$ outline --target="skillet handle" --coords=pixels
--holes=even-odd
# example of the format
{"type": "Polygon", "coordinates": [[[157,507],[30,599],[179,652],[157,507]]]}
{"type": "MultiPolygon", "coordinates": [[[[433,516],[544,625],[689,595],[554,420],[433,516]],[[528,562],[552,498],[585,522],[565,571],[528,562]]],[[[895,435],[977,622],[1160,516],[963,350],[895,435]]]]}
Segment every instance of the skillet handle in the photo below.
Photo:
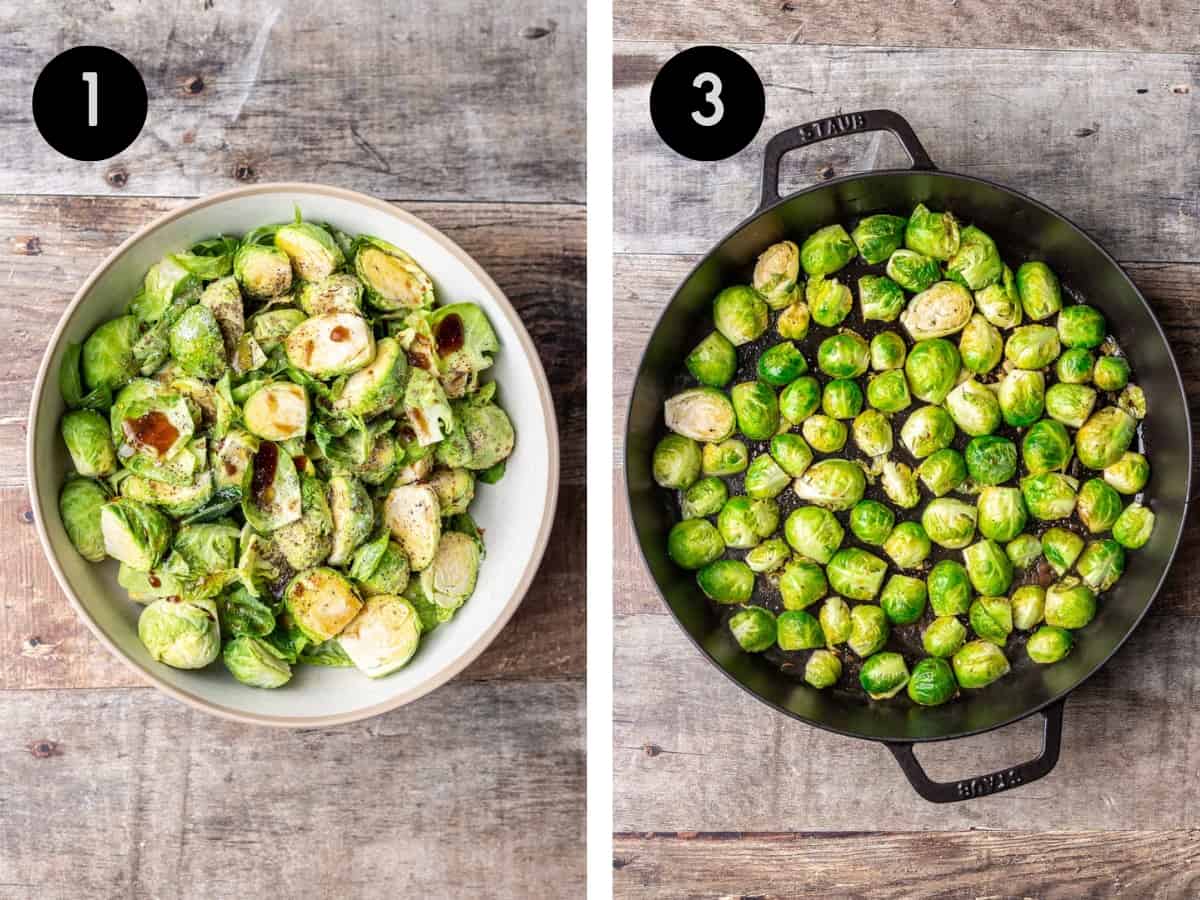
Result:
{"type": "Polygon", "coordinates": [[[769,140],[764,153],[762,198],[759,206],[760,210],[779,200],[779,167],[782,157],[793,150],[847,134],[877,131],[888,131],[896,137],[909,157],[914,170],[936,170],[935,166],[909,124],[902,116],[890,110],[876,109],[837,115],[793,127],[777,134],[769,140]]]}
{"type": "Polygon", "coordinates": [[[930,779],[915,756],[912,743],[890,743],[886,746],[892,752],[905,775],[919,795],[928,801],[936,803],[955,802],[985,796],[1035,781],[1050,773],[1058,761],[1061,743],[1063,708],[1066,700],[1061,700],[1040,711],[1043,718],[1043,746],[1038,757],[1015,767],[954,782],[938,782],[930,779]]]}

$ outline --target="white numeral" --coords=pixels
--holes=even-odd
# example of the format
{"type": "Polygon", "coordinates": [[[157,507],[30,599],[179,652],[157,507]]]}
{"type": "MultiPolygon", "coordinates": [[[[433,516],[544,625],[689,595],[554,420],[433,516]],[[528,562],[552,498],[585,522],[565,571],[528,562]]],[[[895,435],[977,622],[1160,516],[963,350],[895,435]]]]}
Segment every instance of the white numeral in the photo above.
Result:
{"type": "Polygon", "coordinates": [[[96,127],[98,124],[98,76],[96,72],[84,72],[81,77],[88,85],[88,127],[96,127]]]}
{"type": "Polygon", "coordinates": [[[693,82],[693,87],[709,89],[703,98],[712,108],[712,113],[703,114],[696,110],[691,113],[693,119],[701,126],[714,126],[722,120],[724,112],[724,107],[719,95],[723,86],[718,76],[710,72],[706,72],[698,74],[693,82]]]}

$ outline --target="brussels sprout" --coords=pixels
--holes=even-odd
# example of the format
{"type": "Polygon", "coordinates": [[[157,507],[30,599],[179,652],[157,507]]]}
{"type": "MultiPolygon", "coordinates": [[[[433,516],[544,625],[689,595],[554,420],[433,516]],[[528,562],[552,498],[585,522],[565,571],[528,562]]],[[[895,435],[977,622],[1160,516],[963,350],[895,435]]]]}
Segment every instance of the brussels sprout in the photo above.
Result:
{"type": "Polygon", "coordinates": [[[1128,383],[1130,376],[1130,365],[1124,358],[1115,356],[1103,356],[1095,363],[1092,373],[1092,379],[1097,388],[1101,390],[1114,392],[1122,390],[1128,383]]]}
{"type": "Polygon", "coordinates": [[[995,436],[981,436],[973,439],[967,444],[964,454],[965,462],[969,475],[979,485],[997,485],[1006,482],[1015,475],[1017,468],[1017,450],[1013,442],[1006,438],[995,436]]]}
{"type": "Polygon", "coordinates": [[[1076,433],[1076,452],[1081,463],[1088,468],[1098,470],[1105,469],[1119,461],[1129,447],[1135,434],[1136,422],[1129,414],[1117,407],[1109,406],[1094,413],[1076,433]]]}
{"type": "Polygon", "coordinates": [[[901,323],[916,342],[945,337],[959,332],[966,326],[974,311],[974,303],[970,292],[960,285],[951,281],[942,281],[935,284],[913,297],[900,316],[901,323]]]}
{"type": "Polygon", "coordinates": [[[960,688],[975,689],[986,687],[1010,671],[1010,665],[1002,650],[993,643],[981,639],[966,643],[954,655],[951,662],[960,688]]]}
{"type": "Polygon", "coordinates": [[[758,378],[772,386],[781,388],[807,372],[807,364],[802,354],[791,341],[785,341],[768,348],[759,358],[757,364],[758,378]]]}
{"type": "Polygon", "coordinates": [[[222,335],[226,359],[233,361],[239,344],[245,333],[245,322],[243,302],[236,280],[231,276],[226,276],[208,284],[200,297],[200,304],[210,309],[217,323],[222,335]]]}
{"type": "Polygon", "coordinates": [[[1094,618],[1097,606],[1095,594],[1092,589],[1073,576],[1062,579],[1049,587],[1046,592],[1044,610],[1045,620],[1048,625],[1064,628],[1075,629],[1083,628],[1094,618]]]}
{"type": "Polygon", "coordinates": [[[211,599],[183,600],[176,598],[160,598],[147,605],[141,612],[138,622],[138,635],[152,659],[175,668],[184,669],[202,668],[215,660],[221,649],[220,630],[215,602],[211,599]]]}
{"type": "Polygon", "coordinates": [[[845,330],[823,340],[818,349],[818,366],[822,372],[834,378],[855,378],[867,371],[870,359],[870,352],[868,342],[854,331],[845,330]]]}
{"type": "Polygon", "coordinates": [[[936,213],[928,209],[923,203],[919,203],[914,209],[907,222],[905,233],[905,245],[908,249],[913,250],[935,259],[945,261],[951,259],[958,251],[960,244],[960,233],[957,219],[949,212],[936,213]]]}
{"type": "Polygon", "coordinates": [[[744,489],[749,496],[756,499],[767,499],[774,498],[786,488],[791,479],[772,457],[765,453],[753,459],[746,472],[744,482],[744,489]]]}
{"type": "Polygon", "coordinates": [[[926,653],[933,657],[942,658],[951,658],[965,642],[967,631],[966,627],[953,615],[936,617],[926,628],[922,636],[922,644],[926,653]]]}
{"type": "Polygon", "coordinates": [[[955,423],[964,433],[974,436],[988,435],[1000,426],[1001,420],[1001,413],[998,399],[993,391],[971,378],[967,378],[956,387],[946,396],[945,407],[955,423]]]}
{"type": "Polygon", "coordinates": [[[101,527],[101,511],[110,497],[98,482],[83,477],[71,477],[63,484],[59,497],[59,509],[61,521],[72,543],[81,556],[92,562],[100,562],[106,557],[105,537],[101,527]]]}
{"type": "Polygon", "coordinates": [[[767,330],[769,323],[769,311],[765,301],[752,287],[739,285],[726,288],[720,292],[714,300],[713,307],[714,321],[717,331],[736,347],[754,341],[767,330]]]}
{"type": "Polygon", "coordinates": [[[440,503],[435,490],[428,485],[416,484],[396,484],[385,498],[382,514],[384,524],[408,557],[412,572],[420,572],[427,568],[433,560],[442,535],[440,503]]]}
{"type": "Polygon", "coordinates": [[[1096,390],[1084,385],[1063,383],[1055,384],[1048,389],[1045,396],[1045,406],[1047,415],[1061,423],[1077,428],[1083,425],[1093,410],[1097,396],[1096,390]]]}
{"type": "Polygon", "coordinates": [[[1005,548],[1006,553],[1015,568],[1021,570],[1029,568],[1042,554],[1041,541],[1032,534],[1020,534],[1008,543],[1005,548]]]}
{"type": "Polygon", "coordinates": [[[785,521],[784,531],[787,542],[798,553],[821,564],[827,564],[841,545],[844,535],[843,527],[829,510],[814,506],[806,506],[794,510],[785,521]]]}
{"type": "Polygon", "coordinates": [[[235,679],[248,686],[270,689],[281,687],[291,679],[291,666],[274,647],[258,637],[241,634],[226,644],[222,653],[223,662],[235,679]]]}
{"type": "Polygon", "coordinates": [[[1018,369],[1008,371],[999,383],[998,394],[1002,415],[1006,424],[1013,427],[1025,427],[1030,425],[1041,417],[1044,409],[1045,381],[1043,372],[1018,369]]]}
{"type": "Polygon", "coordinates": [[[953,344],[941,337],[917,342],[909,354],[904,367],[912,394],[919,400],[932,404],[941,404],[957,382],[960,366],[958,351],[953,344]]]}
{"type": "Polygon", "coordinates": [[[831,596],[824,601],[819,613],[819,621],[827,644],[831,647],[844,643],[849,639],[852,630],[851,609],[841,597],[831,596]]]}
{"type": "Polygon", "coordinates": [[[797,300],[782,311],[776,321],[776,330],[782,339],[803,340],[807,335],[810,324],[810,310],[805,300],[797,300]]]}
{"type": "Polygon", "coordinates": [[[316,478],[304,477],[301,487],[301,515],[298,519],[280,527],[272,533],[272,541],[292,569],[297,571],[322,564],[330,554],[332,546],[333,518],[325,494],[324,485],[316,478]]]}
{"type": "Polygon", "coordinates": [[[399,544],[392,540],[389,531],[382,530],[378,537],[361,546],[355,553],[350,570],[365,597],[381,595],[396,595],[402,593],[409,583],[410,573],[408,558],[399,544]]]}
{"type": "Polygon", "coordinates": [[[1033,476],[1027,476],[1021,480],[1021,491],[1027,509],[1033,517],[1045,521],[1067,518],[1074,511],[1078,481],[1072,477],[1054,472],[1033,476]]]}
{"type": "Polygon", "coordinates": [[[1144,455],[1136,452],[1126,451],[1116,461],[1104,468],[1103,479],[1110,487],[1123,494],[1132,495],[1141,491],[1149,480],[1150,470],[1148,461],[1144,455]]]}
{"type": "Polygon", "coordinates": [[[721,559],[708,564],[697,572],[697,583],[706,596],[718,603],[727,604],[739,604],[748,602],[754,589],[755,576],[747,564],[739,560],[721,559]]]}
{"type": "Polygon", "coordinates": [[[790,241],[783,241],[769,246],[758,258],[753,272],[752,287],[761,294],[772,309],[782,309],[789,305],[796,297],[800,266],[800,251],[796,244],[790,241]]]}
{"type": "Polygon", "coordinates": [[[375,308],[385,311],[412,310],[432,307],[435,300],[433,283],[427,273],[403,250],[379,238],[359,236],[354,256],[354,271],[366,288],[367,299],[375,308]]]}
{"type": "Polygon", "coordinates": [[[825,646],[825,638],[818,620],[809,613],[799,610],[790,610],[780,614],[777,619],[777,643],[781,650],[794,651],[818,648],[825,646]]]}
{"type": "Polygon", "coordinates": [[[1140,503],[1135,501],[1125,508],[1112,527],[1113,538],[1126,549],[1136,550],[1145,545],[1152,534],[1155,522],[1155,514],[1140,503]]]}
{"type": "Polygon", "coordinates": [[[865,321],[895,321],[904,309],[906,304],[906,298],[902,288],[888,277],[875,275],[864,275],[858,279],[858,290],[862,316],[865,321]]]}
{"type": "Polygon", "coordinates": [[[919,501],[919,491],[917,481],[917,477],[911,468],[906,463],[898,463],[891,460],[885,460],[882,467],[881,484],[885,494],[892,502],[901,507],[907,509],[915,507],[919,501]]]}
{"type": "Polygon", "coordinates": [[[858,251],[853,241],[840,224],[822,227],[811,234],[802,244],[800,250],[800,261],[806,273],[811,276],[823,276],[837,272],[856,256],[858,251]]]}
{"type": "Polygon", "coordinates": [[[734,386],[731,392],[732,403],[735,413],[739,430],[750,440],[767,440],[777,432],[780,418],[778,402],[775,392],[767,385],[757,381],[742,383],[734,386]]]}
{"type": "Polygon", "coordinates": [[[242,511],[248,523],[259,532],[269,532],[300,519],[302,512],[302,504],[300,480],[293,460],[289,454],[282,452],[275,443],[263,441],[257,449],[252,462],[243,475],[242,490],[242,511]]]}
{"type": "MultiPolygon", "coordinates": [[[[192,482],[185,484],[176,484],[128,473],[120,482],[120,491],[123,496],[158,507],[171,516],[176,517],[188,516],[207,504],[213,495],[213,477],[211,471],[203,471],[196,474],[192,482]]],[[[198,455],[205,455],[202,449],[198,455]]]]}
{"type": "Polygon", "coordinates": [[[919,620],[924,612],[926,604],[926,586],[924,581],[904,575],[897,574],[891,576],[883,588],[879,602],[891,624],[902,625],[911,624],[919,620]]]}
{"type": "Polygon", "coordinates": [[[240,488],[245,472],[250,465],[259,446],[259,440],[245,431],[233,430],[212,445],[211,453],[215,484],[218,489],[232,487],[240,488]]]}
{"type": "Polygon", "coordinates": [[[363,285],[353,274],[337,273],[318,281],[302,283],[295,294],[296,302],[307,315],[312,316],[341,312],[361,314],[363,285]]]}
{"type": "Polygon", "coordinates": [[[762,652],[776,644],[777,625],[775,616],[769,611],[760,607],[750,606],[733,615],[729,621],[729,628],[741,648],[747,652],[762,652]]]}
{"type": "Polygon", "coordinates": [[[1037,325],[1025,325],[1015,329],[1005,344],[1005,356],[1014,366],[1024,369],[1040,369],[1047,366],[1056,359],[1061,350],[1057,332],[1049,326],[1037,325]]]}
{"type": "Polygon", "coordinates": [[[851,237],[864,261],[872,265],[880,263],[887,259],[902,245],[907,220],[902,217],[886,214],[877,214],[863,218],[851,233],[851,237]]]}
{"type": "Polygon", "coordinates": [[[885,413],[898,413],[911,406],[911,398],[905,373],[899,369],[890,369],[872,377],[868,380],[866,396],[868,404],[873,408],[885,413]]]}
{"type": "Polygon", "coordinates": [[[962,549],[974,540],[977,511],[975,507],[959,500],[947,498],[939,498],[931,501],[924,509],[921,519],[921,525],[932,542],[949,549],[962,549]]]}
{"type": "Polygon", "coordinates": [[[818,564],[804,560],[793,560],[784,567],[779,579],[779,589],[784,610],[802,610],[828,595],[828,584],[825,573],[818,564]]]}
{"type": "Polygon", "coordinates": [[[184,372],[195,377],[213,380],[219,379],[226,369],[225,345],[220,328],[213,313],[207,306],[197,304],[188,308],[171,327],[168,334],[170,352],[184,372]]]}
{"type": "Polygon", "coordinates": [[[1090,351],[1079,348],[1065,350],[1056,362],[1055,369],[1056,375],[1060,383],[1069,384],[1085,384],[1091,381],[1095,360],[1093,355],[1090,351]]]}
{"type": "Polygon", "coordinates": [[[975,302],[978,309],[991,324],[998,328],[1005,329],[1018,326],[1022,320],[1022,309],[1014,274],[1007,266],[1003,266],[1001,280],[978,291],[975,295],[975,302]]]}
{"type": "Polygon", "coordinates": [[[741,549],[747,549],[756,545],[763,539],[771,535],[777,528],[779,515],[777,506],[773,502],[742,496],[730,497],[718,515],[717,527],[726,546],[741,549]]]}
{"type": "Polygon", "coordinates": [[[834,453],[840,450],[845,444],[848,434],[847,426],[843,422],[825,415],[812,415],[802,423],[802,435],[811,447],[822,453],[834,453]]]}
{"type": "Polygon", "coordinates": [[[673,561],[683,569],[697,570],[719,558],[724,553],[725,544],[720,532],[715,526],[706,519],[687,519],[674,525],[668,534],[668,554],[673,561]]]}
{"type": "Polygon", "coordinates": [[[1109,589],[1119,580],[1125,569],[1125,555],[1124,548],[1114,538],[1089,542],[1076,562],[1076,568],[1080,578],[1086,585],[1095,591],[1101,592],[1109,589]]]}
{"type": "Polygon", "coordinates": [[[836,511],[849,509],[861,499],[865,489],[866,479],[862,467],[856,462],[839,459],[826,459],[812,465],[793,483],[793,490],[801,500],[836,511]]]}
{"type": "Polygon", "coordinates": [[[863,394],[861,389],[855,381],[847,379],[834,379],[826,384],[822,396],[822,409],[825,414],[836,419],[851,419],[857,416],[862,409],[863,403],[863,394]]]}
{"type": "Polygon", "coordinates": [[[1057,330],[1062,345],[1068,348],[1092,349],[1100,346],[1104,341],[1107,329],[1105,318],[1099,310],[1087,305],[1080,304],[1065,307],[1059,314],[1057,321],[1057,330]]]}
{"type": "Polygon", "coordinates": [[[725,484],[721,479],[711,476],[700,479],[687,488],[682,501],[682,518],[700,518],[717,514],[728,498],[728,492],[725,484]]]}
{"type": "Polygon", "coordinates": [[[664,405],[664,421],[669,430],[694,440],[705,442],[721,442],[733,434],[736,422],[734,406],[725,394],[713,388],[700,387],[685,390],[667,399],[664,405]]]}
{"type": "Polygon", "coordinates": [[[663,488],[685,490],[700,478],[701,462],[701,451],[699,445],[693,440],[678,434],[669,434],[659,441],[653,453],[652,466],[653,479],[663,488]]]}
{"type": "Polygon", "coordinates": [[[811,317],[816,323],[828,328],[836,327],[849,315],[853,307],[853,297],[849,287],[840,283],[837,279],[826,279],[822,277],[812,277],[806,286],[805,295],[811,317]]]}
{"type": "MultiPolygon", "coordinates": [[[[367,458],[363,463],[349,465],[350,470],[368,485],[377,486],[387,482],[395,475],[398,483],[401,479],[397,466],[406,451],[391,434],[381,433],[375,435],[367,458]]],[[[431,467],[436,457],[428,454],[403,467],[410,475],[414,466],[431,467]]],[[[499,474],[503,475],[503,464],[499,468],[499,474]]],[[[481,476],[490,470],[482,470],[481,476]]],[[[495,468],[489,471],[496,472],[495,468]]]]}
{"type": "Polygon", "coordinates": [[[266,299],[286,294],[292,286],[292,268],[288,255],[276,247],[254,244],[243,244],[235,254],[233,273],[243,292],[251,298],[266,299]]]}
{"type": "Polygon", "coordinates": [[[1122,503],[1119,495],[1114,488],[1101,479],[1093,478],[1083,484],[1078,494],[1076,506],[1076,514],[1091,533],[1098,533],[1110,530],[1122,511],[1122,503]]]}
{"type": "Polygon", "coordinates": [[[1046,472],[1063,470],[1069,462],[1073,451],[1071,439],[1064,426],[1059,422],[1049,419],[1042,419],[1029,428],[1022,440],[1022,458],[1028,472],[1032,475],[1038,475],[1046,472]]]}
{"type": "Polygon", "coordinates": [[[749,450],[742,441],[731,438],[717,443],[706,443],[702,449],[702,473],[707,476],[726,476],[744,472],[748,468],[749,450]]]}
{"type": "Polygon", "coordinates": [[[974,291],[979,291],[999,281],[1005,268],[995,243],[986,233],[974,226],[969,226],[962,230],[959,248],[947,262],[946,273],[948,278],[974,291]]]}
{"type": "Polygon", "coordinates": [[[1128,384],[1121,392],[1118,398],[1118,406],[1137,420],[1143,420],[1146,415],[1146,402],[1144,392],[1140,386],[1133,384],[1128,384]]]}
{"type": "Polygon", "coordinates": [[[1003,356],[1004,343],[999,331],[980,314],[975,312],[964,328],[959,339],[959,351],[963,367],[977,374],[984,374],[993,370],[1000,362],[1003,356]]]}
{"type": "Polygon", "coordinates": [[[303,438],[308,429],[309,403],[305,389],[300,385],[285,381],[264,384],[246,399],[243,410],[243,417],[247,430],[256,436],[270,441],[284,441],[296,438],[303,438]]]}
{"type": "Polygon", "coordinates": [[[1076,561],[1084,547],[1084,539],[1078,535],[1064,529],[1055,527],[1047,530],[1041,537],[1043,553],[1053,570],[1060,576],[1064,575],[1076,561]]]}
{"type": "Polygon", "coordinates": [[[903,288],[916,294],[927,289],[941,278],[941,269],[937,261],[923,254],[907,249],[898,249],[889,258],[886,268],[886,275],[903,288]]]}
{"type": "Polygon", "coordinates": [[[1023,311],[1031,320],[1038,321],[1047,319],[1062,309],[1061,289],[1057,275],[1042,261],[1029,261],[1020,266],[1016,274],[1016,283],[1023,311]]]}
{"type": "Polygon", "coordinates": [[[118,388],[138,374],[138,363],[134,356],[133,349],[138,337],[138,321],[132,316],[123,316],[104,323],[94,330],[83,343],[81,354],[81,367],[84,384],[92,391],[118,388]]]}
{"type": "Polygon", "coordinates": [[[338,636],[337,643],[358,670],[372,678],[385,676],[405,666],[417,651],[424,627],[419,612],[410,601],[401,596],[384,594],[369,597],[358,614],[338,636]]]}
{"type": "Polygon", "coordinates": [[[913,569],[919,567],[927,558],[931,550],[931,542],[922,526],[915,522],[904,522],[897,525],[884,542],[883,549],[896,566],[902,569],[913,569]]]}
{"type": "Polygon", "coordinates": [[[837,655],[827,650],[816,650],[810,656],[805,665],[804,680],[811,686],[819,690],[832,686],[840,679],[842,670],[842,663],[837,655]]]}
{"type": "Polygon", "coordinates": [[[968,617],[972,628],[978,637],[1002,647],[1006,644],[1008,636],[1013,628],[1012,607],[1007,597],[983,596],[976,599],[970,606],[968,617]]]}
{"type": "Polygon", "coordinates": [[[333,568],[319,567],[302,571],[292,578],[284,592],[284,600],[287,610],[296,626],[312,641],[320,642],[336,636],[354,619],[362,607],[362,601],[349,581],[333,568]]]}
{"type": "Polygon", "coordinates": [[[252,336],[264,352],[271,353],[292,330],[305,321],[307,317],[301,310],[292,308],[266,308],[251,317],[247,324],[252,336]]]}
{"type": "Polygon", "coordinates": [[[783,471],[793,478],[798,477],[811,465],[813,458],[813,452],[801,435],[785,432],[772,438],[770,444],[770,451],[771,455],[783,471]]]}
{"type": "MultiPolygon", "coordinates": [[[[331,565],[340,566],[349,563],[352,553],[372,532],[374,520],[374,508],[369,494],[357,479],[336,474],[328,482],[328,502],[332,516],[333,542],[328,561],[331,565]]],[[[465,505],[457,509],[450,503],[440,502],[442,514],[452,511],[456,513],[465,512],[465,505]]],[[[469,480],[469,491],[473,495],[473,478],[466,471],[458,470],[469,480]]],[[[434,485],[437,493],[439,482],[434,485]]]]}
{"type": "Polygon", "coordinates": [[[980,493],[977,501],[979,531],[987,538],[1000,542],[1008,542],[1021,533],[1027,521],[1027,514],[1021,491],[1014,487],[986,486],[980,493]]]}
{"type": "Polygon", "coordinates": [[[772,572],[779,568],[787,562],[791,555],[791,551],[786,542],[781,538],[769,538],[750,550],[746,554],[744,560],[751,570],[756,573],[772,572]]]}
{"type": "Polygon", "coordinates": [[[165,554],[171,540],[171,524],[168,518],[152,506],[126,497],[121,497],[108,502],[100,508],[99,523],[106,554],[137,571],[147,572],[156,567],[165,554]]]}
{"type": "Polygon", "coordinates": [[[782,418],[792,425],[799,425],[817,410],[821,399],[821,389],[817,380],[811,376],[804,376],[797,379],[784,388],[779,397],[779,405],[782,418]]]}
{"type": "Polygon", "coordinates": [[[357,314],[333,313],[307,319],[290,332],[285,340],[285,348],[289,363],[294,367],[315,377],[325,379],[354,372],[369,364],[374,358],[376,350],[374,337],[367,320],[357,314]]]}
{"type": "Polygon", "coordinates": [[[829,561],[826,568],[826,574],[831,588],[836,593],[849,598],[862,601],[870,601],[878,594],[887,570],[887,565],[883,560],[871,553],[857,548],[846,548],[837,552],[829,561]]]}
{"type": "Polygon", "coordinates": [[[958,451],[951,448],[944,448],[931,454],[922,461],[917,470],[917,474],[920,480],[935,497],[941,497],[960,486],[967,479],[967,468],[963,457],[958,451]]]}
{"type": "Polygon", "coordinates": [[[1017,629],[1025,631],[1033,630],[1042,620],[1044,613],[1045,589],[1038,585],[1032,584],[1017,588],[1014,592],[1011,599],[1011,609],[1012,625],[1017,629]]]}
{"type": "Polygon", "coordinates": [[[714,388],[722,388],[730,382],[735,374],[737,366],[736,350],[731,342],[719,332],[713,332],[698,344],[686,358],[686,365],[689,371],[701,384],[714,388]]]}
{"type": "Polygon", "coordinates": [[[956,561],[947,559],[936,563],[927,577],[927,589],[931,607],[936,616],[951,616],[967,613],[972,594],[971,586],[966,568],[956,561]]]}
{"type": "Polygon", "coordinates": [[[875,500],[865,499],[855,504],[850,513],[849,520],[850,530],[863,543],[881,547],[894,527],[895,515],[888,506],[875,500]]]}
{"type": "Polygon", "coordinates": [[[868,409],[859,414],[852,423],[852,434],[857,445],[864,454],[870,457],[879,457],[890,453],[893,448],[893,435],[890,422],[883,414],[873,409],[868,409]]]}
{"type": "Polygon", "coordinates": [[[851,631],[847,644],[854,653],[862,658],[867,658],[881,649],[887,642],[890,632],[886,615],[879,606],[865,604],[853,607],[850,613],[851,631]]]}
{"type": "Polygon", "coordinates": [[[397,407],[404,395],[408,368],[406,356],[399,342],[395,338],[388,337],[377,341],[375,356],[370,364],[351,375],[346,381],[341,393],[332,405],[337,412],[345,412],[368,419],[397,407]]]}
{"type": "Polygon", "coordinates": [[[870,365],[872,370],[881,371],[903,368],[907,353],[907,347],[903,339],[893,331],[884,331],[877,334],[871,339],[869,347],[870,353],[870,365]]]}
{"type": "Polygon", "coordinates": [[[880,652],[867,659],[860,670],[860,684],[872,699],[877,700],[893,697],[909,683],[909,673],[905,661],[899,653],[891,652],[880,652]]]}
{"type": "Polygon", "coordinates": [[[1003,549],[993,540],[985,538],[963,549],[963,554],[966,571],[973,587],[980,595],[999,596],[1007,593],[1013,578],[1013,566],[1003,549]]]}
{"type": "Polygon", "coordinates": [[[929,405],[918,409],[912,413],[901,427],[900,436],[902,442],[912,455],[918,459],[923,459],[933,453],[948,446],[955,436],[955,424],[949,413],[941,407],[929,405]]]}
{"type": "Polygon", "coordinates": [[[937,706],[945,703],[958,694],[958,687],[951,664],[940,658],[927,658],[920,661],[913,669],[907,687],[908,697],[920,706],[937,706]]]}
{"type": "Polygon", "coordinates": [[[1065,658],[1072,648],[1074,640],[1071,632],[1063,628],[1046,625],[1040,628],[1029,637],[1026,647],[1029,658],[1037,664],[1053,664],[1065,658]]]}
{"type": "Polygon", "coordinates": [[[103,478],[113,474],[117,468],[117,457],[110,434],[109,424],[99,412],[90,409],[68,411],[62,418],[60,430],[76,471],[86,477],[103,478]]]}

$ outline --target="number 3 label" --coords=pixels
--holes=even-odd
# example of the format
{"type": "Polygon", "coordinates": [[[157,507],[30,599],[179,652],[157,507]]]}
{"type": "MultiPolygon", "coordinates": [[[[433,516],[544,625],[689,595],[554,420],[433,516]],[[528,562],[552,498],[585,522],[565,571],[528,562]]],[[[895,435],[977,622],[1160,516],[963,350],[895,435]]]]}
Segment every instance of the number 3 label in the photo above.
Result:
{"type": "Polygon", "coordinates": [[[713,108],[711,113],[703,114],[697,110],[691,113],[692,118],[697,124],[707,127],[718,124],[724,116],[724,107],[720,97],[723,85],[719,77],[711,72],[703,72],[696,76],[692,83],[694,87],[708,89],[703,99],[713,108]]]}

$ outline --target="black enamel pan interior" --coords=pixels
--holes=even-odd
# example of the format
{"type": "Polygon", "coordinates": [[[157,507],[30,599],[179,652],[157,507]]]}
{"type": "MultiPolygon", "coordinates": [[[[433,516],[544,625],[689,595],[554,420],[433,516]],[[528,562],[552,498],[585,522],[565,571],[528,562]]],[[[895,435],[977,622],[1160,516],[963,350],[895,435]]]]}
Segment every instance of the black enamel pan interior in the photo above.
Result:
{"type": "Polygon", "coordinates": [[[848,736],[887,742],[919,793],[933,801],[955,800],[1005,789],[1046,775],[1057,761],[1063,699],[1113,655],[1140,621],[1163,582],[1180,538],[1189,498],[1192,448],[1187,402],[1171,349],[1148,304],[1116,262],[1077,226],[1032,198],[983,179],[937,171],[905,120],[890,111],[872,109],[798,126],[776,135],[765,150],[763,204],[709,253],[678,288],[650,337],[633,389],[627,421],[625,471],[632,519],[644,557],[665,601],[682,628],[715,666],[760,700],[801,721],[848,736]],[[1145,500],[1158,517],[1151,541],[1130,555],[1125,576],[1102,597],[1098,616],[1081,634],[1070,656],[1056,665],[1040,667],[1025,660],[994,685],[938,708],[920,708],[906,701],[875,703],[819,691],[785,677],[759,656],[742,653],[696,586],[693,574],[677,568],[666,555],[666,536],[676,517],[666,494],[654,484],[649,467],[653,448],[664,433],[662,407],[696,338],[711,327],[711,300],[723,286],[744,281],[755,258],[766,246],[786,238],[798,241],[818,227],[837,222],[847,223],[874,212],[907,212],[920,201],[935,209],[948,209],[994,236],[1010,263],[1029,258],[1044,259],[1075,292],[1103,311],[1145,392],[1149,411],[1141,436],[1153,469],[1145,500]],[[911,754],[912,743],[957,738],[994,729],[1038,712],[1045,716],[1045,745],[1038,759],[1014,768],[953,783],[931,782],[911,754]],[[892,131],[912,158],[913,169],[878,171],[834,179],[783,198],[778,197],[778,162],[788,151],[849,132],[892,131]]]}

